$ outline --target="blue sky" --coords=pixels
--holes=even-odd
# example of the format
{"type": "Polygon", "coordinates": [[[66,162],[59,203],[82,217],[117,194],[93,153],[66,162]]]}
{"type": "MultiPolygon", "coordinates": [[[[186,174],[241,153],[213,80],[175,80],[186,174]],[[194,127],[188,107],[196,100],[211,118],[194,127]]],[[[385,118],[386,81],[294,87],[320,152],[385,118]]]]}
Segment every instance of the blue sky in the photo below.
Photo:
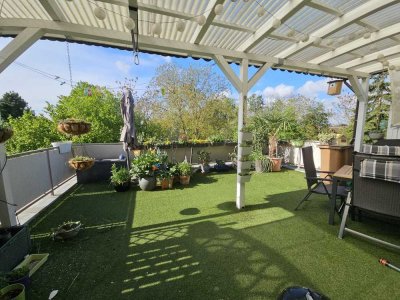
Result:
{"type": "MultiPolygon", "coordinates": [[[[71,43],[70,48],[72,73],[73,81],[88,81],[95,84],[117,88],[117,81],[123,81],[125,77],[132,78],[138,77],[137,87],[139,95],[143,92],[146,85],[154,75],[157,67],[161,64],[169,62],[174,62],[184,67],[190,64],[197,66],[211,65],[216,72],[222,73],[213,61],[207,62],[203,60],[184,59],[140,53],[140,65],[134,65],[131,52],[103,47],[82,45],[71,43]]],[[[62,85],[58,82],[31,71],[16,64],[12,64],[0,74],[0,95],[11,90],[19,93],[37,113],[42,111],[46,101],[56,103],[59,95],[67,95],[72,87],[66,84],[62,85]]],[[[286,72],[269,70],[253,88],[250,92],[260,94],[269,99],[279,96],[289,96],[295,94],[301,94],[321,101],[330,109],[337,98],[326,95],[327,85],[327,78],[286,72]]],[[[16,60],[26,65],[69,80],[67,49],[65,42],[43,41],[38,41],[16,60]]],[[[0,50],[12,40],[9,38],[0,38],[0,50]]],[[[231,86],[228,92],[233,97],[238,97],[235,89],[231,86]]],[[[238,72],[236,64],[233,69],[238,72]]],[[[250,73],[254,73],[255,69],[253,67],[250,73]]]]}

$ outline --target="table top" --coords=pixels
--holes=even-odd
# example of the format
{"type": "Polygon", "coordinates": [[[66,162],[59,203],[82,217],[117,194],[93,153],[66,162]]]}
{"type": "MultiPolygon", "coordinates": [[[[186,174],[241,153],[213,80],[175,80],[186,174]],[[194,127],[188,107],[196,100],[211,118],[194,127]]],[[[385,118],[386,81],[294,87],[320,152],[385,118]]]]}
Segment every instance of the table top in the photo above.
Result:
{"type": "Polygon", "coordinates": [[[344,165],[337,171],[332,175],[334,178],[347,179],[351,180],[352,178],[352,166],[350,165],[344,165]]]}

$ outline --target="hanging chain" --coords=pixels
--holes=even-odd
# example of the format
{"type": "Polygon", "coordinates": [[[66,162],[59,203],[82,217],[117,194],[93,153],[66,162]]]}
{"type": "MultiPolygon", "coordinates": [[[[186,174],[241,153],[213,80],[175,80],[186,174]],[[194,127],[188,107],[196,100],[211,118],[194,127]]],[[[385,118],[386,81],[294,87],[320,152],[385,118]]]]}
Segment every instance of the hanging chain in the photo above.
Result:
{"type": "Polygon", "coordinates": [[[71,63],[70,52],[68,39],[66,39],[67,55],[69,71],[70,82],[71,88],[73,88],[72,71],[71,63]]]}

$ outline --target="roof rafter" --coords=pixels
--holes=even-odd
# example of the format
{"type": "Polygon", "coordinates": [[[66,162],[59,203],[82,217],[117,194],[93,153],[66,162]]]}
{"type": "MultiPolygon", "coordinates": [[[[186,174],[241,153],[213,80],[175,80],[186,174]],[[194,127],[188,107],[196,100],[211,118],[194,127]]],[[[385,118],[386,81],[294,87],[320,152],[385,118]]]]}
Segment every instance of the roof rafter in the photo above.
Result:
{"type": "Polygon", "coordinates": [[[65,22],[67,21],[62,11],[59,7],[57,3],[57,1],[49,0],[39,0],[40,3],[46,11],[54,21],[60,21],[65,22]]]}
{"type": "MultiPolygon", "coordinates": [[[[277,67],[301,71],[334,76],[345,77],[352,75],[363,77],[368,76],[368,73],[353,71],[332,67],[317,65],[295,61],[288,59],[280,59],[271,56],[247,53],[210,46],[193,44],[148,36],[141,36],[139,43],[139,49],[159,53],[165,53],[166,52],[208,58],[214,55],[223,55],[227,60],[236,62],[242,59],[248,59],[252,64],[261,65],[267,62],[272,64],[277,67]]],[[[109,46],[130,48],[131,38],[130,34],[125,32],[110,30],[82,25],[67,23],[50,21],[25,19],[4,19],[0,25],[0,30],[6,30],[9,28],[22,31],[25,27],[31,27],[42,28],[47,37],[58,37],[68,35],[71,41],[75,39],[83,42],[88,41],[109,46]]]]}
{"type": "Polygon", "coordinates": [[[399,3],[399,0],[382,0],[378,1],[369,1],[366,3],[336,19],[311,34],[315,38],[311,38],[306,42],[300,42],[284,51],[276,55],[281,58],[286,58],[291,56],[295,54],[312,45],[316,37],[324,38],[359,20],[364,18],[378,11],[394,4],[399,3]]]}
{"type": "Polygon", "coordinates": [[[190,42],[195,44],[199,44],[203,38],[215,17],[216,16],[215,11],[215,6],[224,2],[224,0],[210,0],[206,8],[204,15],[206,17],[206,21],[204,25],[202,26],[197,27],[190,41],[190,42]]]}
{"type": "Polygon", "coordinates": [[[372,33],[371,37],[367,39],[361,38],[358,39],[339,47],[334,50],[313,59],[308,62],[315,64],[320,64],[324,62],[357,49],[386,38],[389,38],[394,35],[399,34],[399,28],[398,24],[395,24],[384,28],[377,32],[372,33]]]}
{"type": "MultiPolygon", "coordinates": [[[[262,25],[259,29],[257,29],[255,33],[245,41],[242,44],[237,50],[245,52],[249,50],[259,43],[266,36],[273,32],[276,28],[273,25],[274,20],[271,17],[267,22],[262,25]]],[[[296,13],[296,11],[312,0],[293,0],[288,2],[280,9],[275,13],[275,18],[279,19],[283,23],[296,13]]]]}

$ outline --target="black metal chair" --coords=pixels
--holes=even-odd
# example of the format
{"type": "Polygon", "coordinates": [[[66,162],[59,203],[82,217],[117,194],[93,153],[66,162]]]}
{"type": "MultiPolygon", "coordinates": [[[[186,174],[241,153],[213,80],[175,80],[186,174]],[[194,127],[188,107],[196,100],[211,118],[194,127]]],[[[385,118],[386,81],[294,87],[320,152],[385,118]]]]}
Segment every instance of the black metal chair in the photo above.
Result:
{"type": "MultiPolygon", "coordinates": [[[[316,170],[313,158],[313,150],[311,146],[303,147],[302,150],[303,160],[305,172],[308,191],[306,195],[299,203],[294,210],[297,210],[303,202],[307,201],[308,199],[313,193],[327,196],[329,201],[332,193],[332,184],[326,182],[333,182],[332,177],[333,172],[329,171],[318,171],[316,170]],[[324,177],[319,177],[317,173],[323,173],[328,174],[324,177]]],[[[343,186],[338,186],[336,196],[341,199],[341,203],[340,208],[335,210],[339,213],[343,206],[345,198],[347,197],[348,190],[343,186]]]]}

